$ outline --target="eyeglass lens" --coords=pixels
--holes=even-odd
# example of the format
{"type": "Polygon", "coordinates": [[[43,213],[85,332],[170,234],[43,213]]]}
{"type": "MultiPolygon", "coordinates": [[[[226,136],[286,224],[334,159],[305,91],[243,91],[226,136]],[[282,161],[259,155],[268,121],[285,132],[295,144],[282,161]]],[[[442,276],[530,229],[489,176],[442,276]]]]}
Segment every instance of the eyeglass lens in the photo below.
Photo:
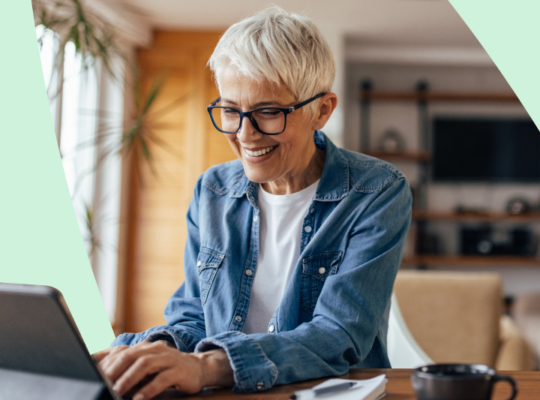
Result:
{"type": "MultiPolygon", "coordinates": [[[[269,134],[274,134],[282,132],[285,127],[285,115],[282,111],[275,109],[269,108],[267,109],[260,109],[253,112],[252,116],[256,122],[260,131],[269,134]]],[[[234,133],[239,129],[241,122],[240,114],[235,109],[223,107],[225,108],[215,108],[211,110],[213,120],[219,129],[225,133],[234,133]]]]}

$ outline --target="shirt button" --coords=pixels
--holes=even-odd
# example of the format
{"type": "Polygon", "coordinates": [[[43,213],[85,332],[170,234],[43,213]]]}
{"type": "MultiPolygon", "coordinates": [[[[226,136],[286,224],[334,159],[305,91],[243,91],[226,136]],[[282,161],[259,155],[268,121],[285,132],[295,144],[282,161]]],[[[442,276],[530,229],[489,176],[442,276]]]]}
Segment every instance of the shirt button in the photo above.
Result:
{"type": "Polygon", "coordinates": [[[304,230],[306,233],[310,233],[312,230],[311,226],[306,226],[304,229],[304,230]]]}
{"type": "Polygon", "coordinates": [[[201,261],[198,261],[197,264],[197,266],[200,266],[201,265],[201,261]]]}
{"type": "Polygon", "coordinates": [[[258,216],[254,216],[253,221],[257,222],[256,221],[258,220],[258,216]]]}
{"type": "Polygon", "coordinates": [[[237,322],[241,322],[242,321],[242,317],[240,316],[236,316],[235,319],[237,322]]]}
{"type": "Polygon", "coordinates": [[[326,270],[324,267],[320,267],[322,268],[319,268],[318,272],[320,273],[318,274],[323,274],[327,271],[326,270]]]}
{"type": "Polygon", "coordinates": [[[273,333],[275,329],[275,326],[274,325],[270,325],[268,330],[269,330],[270,333],[273,333]]]}
{"type": "Polygon", "coordinates": [[[251,276],[252,274],[252,270],[249,269],[245,271],[245,272],[247,276],[251,276]]]}
{"type": "Polygon", "coordinates": [[[264,383],[260,382],[259,381],[256,385],[257,390],[262,390],[264,387],[264,383]]]}
{"type": "Polygon", "coordinates": [[[250,197],[249,200],[252,202],[254,202],[254,197],[250,197]]]}

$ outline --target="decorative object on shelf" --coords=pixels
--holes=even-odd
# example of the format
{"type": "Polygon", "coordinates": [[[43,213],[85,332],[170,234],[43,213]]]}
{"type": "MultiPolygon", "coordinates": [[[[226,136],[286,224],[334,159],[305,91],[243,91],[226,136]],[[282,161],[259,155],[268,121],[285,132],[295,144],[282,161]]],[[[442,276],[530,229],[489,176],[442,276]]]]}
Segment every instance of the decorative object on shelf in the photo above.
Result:
{"type": "Polygon", "coordinates": [[[533,254],[533,237],[532,233],[528,228],[522,227],[517,227],[509,231],[494,230],[490,224],[486,224],[478,227],[462,227],[460,232],[461,236],[461,253],[464,255],[510,255],[527,256],[533,254]]]}
{"type": "Polygon", "coordinates": [[[378,149],[383,152],[390,152],[388,153],[397,152],[402,152],[406,150],[406,145],[405,141],[403,137],[397,130],[393,128],[389,128],[383,133],[379,139],[378,144],[378,149]]]}
{"type": "Polygon", "coordinates": [[[530,204],[526,199],[518,197],[517,197],[510,199],[507,204],[507,212],[513,215],[518,215],[523,214],[528,212],[532,209],[531,208],[530,204]]]}
{"type": "Polygon", "coordinates": [[[461,254],[467,255],[476,254],[482,254],[484,255],[491,254],[493,247],[491,236],[492,230],[490,225],[486,225],[474,228],[466,227],[461,228],[460,232],[461,238],[461,254]]]}

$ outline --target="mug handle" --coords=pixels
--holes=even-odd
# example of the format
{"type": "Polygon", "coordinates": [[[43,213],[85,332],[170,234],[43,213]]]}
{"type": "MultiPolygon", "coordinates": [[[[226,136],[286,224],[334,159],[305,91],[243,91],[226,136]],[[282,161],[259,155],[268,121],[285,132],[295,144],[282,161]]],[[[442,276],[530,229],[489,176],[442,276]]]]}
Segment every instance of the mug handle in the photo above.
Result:
{"type": "Polygon", "coordinates": [[[506,381],[507,382],[511,385],[512,389],[512,394],[510,398],[507,400],[514,400],[516,396],[518,391],[516,382],[515,381],[512,377],[504,375],[494,375],[493,380],[494,383],[502,381],[506,381]]]}

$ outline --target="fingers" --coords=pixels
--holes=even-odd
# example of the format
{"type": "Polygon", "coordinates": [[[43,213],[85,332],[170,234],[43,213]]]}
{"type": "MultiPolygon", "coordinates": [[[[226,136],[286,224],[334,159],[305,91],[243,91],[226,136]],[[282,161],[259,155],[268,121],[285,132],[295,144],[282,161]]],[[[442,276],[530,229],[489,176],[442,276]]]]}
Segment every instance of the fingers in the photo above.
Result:
{"type": "Polygon", "coordinates": [[[99,361],[99,365],[104,372],[105,374],[107,370],[111,363],[113,363],[117,356],[120,352],[126,351],[131,347],[127,346],[119,346],[107,349],[108,351],[99,361]]]}
{"type": "Polygon", "coordinates": [[[201,379],[203,372],[201,359],[191,354],[182,353],[175,348],[170,348],[164,343],[153,343],[143,342],[132,347],[116,348],[111,350],[101,359],[100,364],[105,374],[114,384],[113,389],[123,395],[137,385],[144,385],[137,393],[141,399],[148,399],[173,385],[185,393],[196,393],[201,390],[203,384],[201,379]],[[149,383],[145,384],[145,379],[152,379],[149,383]]]}
{"type": "Polygon", "coordinates": [[[90,356],[97,362],[99,362],[104,358],[110,353],[112,348],[108,348],[101,351],[95,353],[90,356]]]}
{"type": "Polygon", "coordinates": [[[114,382],[134,363],[141,357],[148,355],[160,353],[173,350],[163,345],[146,342],[142,342],[135,345],[135,346],[120,350],[116,353],[105,358],[100,365],[107,376],[110,379],[114,382]]]}
{"type": "MultiPolygon", "coordinates": [[[[133,400],[145,400],[150,399],[155,396],[172,386],[175,380],[175,372],[172,368],[159,374],[151,381],[140,390],[133,396],[133,400]]],[[[188,394],[195,393],[197,392],[184,392],[188,394]]]]}
{"type": "Polygon", "coordinates": [[[122,395],[124,394],[146,377],[146,376],[155,374],[166,368],[171,367],[174,363],[173,357],[169,354],[159,353],[157,354],[145,355],[140,357],[132,364],[129,367],[114,384],[113,389],[122,395]]]}

